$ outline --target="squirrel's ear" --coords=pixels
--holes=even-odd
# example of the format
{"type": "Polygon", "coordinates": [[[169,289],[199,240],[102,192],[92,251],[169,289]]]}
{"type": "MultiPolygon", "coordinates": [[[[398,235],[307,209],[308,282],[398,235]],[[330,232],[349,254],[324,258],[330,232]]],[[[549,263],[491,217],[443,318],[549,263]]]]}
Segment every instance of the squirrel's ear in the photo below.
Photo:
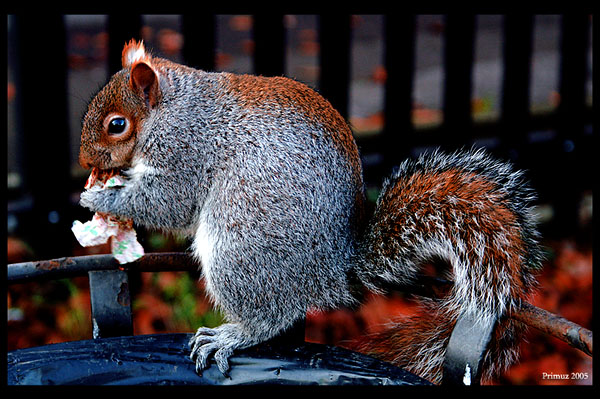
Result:
{"type": "Polygon", "coordinates": [[[147,105],[151,107],[155,106],[158,100],[159,92],[158,76],[151,64],[151,57],[146,51],[142,41],[138,42],[132,40],[124,46],[122,54],[122,62],[123,68],[131,68],[130,83],[132,90],[138,92],[143,92],[147,105]]]}
{"type": "Polygon", "coordinates": [[[158,76],[154,69],[147,63],[143,61],[139,61],[132,65],[130,83],[132,90],[143,93],[147,106],[153,107],[157,104],[160,93],[158,78],[158,76]]]}
{"type": "Polygon", "coordinates": [[[132,66],[135,62],[143,60],[150,61],[150,56],[146,51],[142,41],[138,42],[132,39],[130,42],[125,45],[122,54],[122,64],[123,68],[127,68],[132,66]]]}

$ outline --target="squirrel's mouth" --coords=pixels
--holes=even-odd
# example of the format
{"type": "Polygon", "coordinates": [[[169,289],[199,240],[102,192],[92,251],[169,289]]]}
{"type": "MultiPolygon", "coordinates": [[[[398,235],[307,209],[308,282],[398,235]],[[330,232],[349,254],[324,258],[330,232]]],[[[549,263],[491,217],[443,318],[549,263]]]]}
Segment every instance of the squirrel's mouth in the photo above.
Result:
{"type": "Polygon", "coordinates": [[[101,169],[97,167],[93,167],[84,188],[88,189],[95,185],[97,182],[104,183],[109,179],[117,175],[121,174],[121,170],[117,168],[101,169]]]}

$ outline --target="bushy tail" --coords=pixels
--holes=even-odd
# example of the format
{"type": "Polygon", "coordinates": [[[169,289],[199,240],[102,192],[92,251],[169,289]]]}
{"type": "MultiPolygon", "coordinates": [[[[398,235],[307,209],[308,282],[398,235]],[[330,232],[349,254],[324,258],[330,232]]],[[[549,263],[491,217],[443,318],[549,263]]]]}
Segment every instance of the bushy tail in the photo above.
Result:
{"type": "MultiPolygon", "coordinates": [[[[375,212],[362,243],[363,266],[356,272],[367,287],[377,290],[380,282],[411,283],[424,263],[441,260],[448,265],[447,277],[455,283],[445,299],[424,301],[425,314],[401,321],[385,332],[370,337],[362,349],[399,365],[434,382],[440,382],[446,346],[458,315],[468,313],[479,319],[498,318],[514,310],[525,299],[535,286],[534,270],[541,264],[541,252],[538,245],[538,235],[530,205],[534,197],[519,171],[514,171],[510,164],[496,161],[480,149],[446,154],[436,152],[402,164],[384,184],[375,212]]],[[[482,365],[483,378],[490,378],[517,359],[516,347],[522,326],[504,317],[496,329],[482,365]]]]}

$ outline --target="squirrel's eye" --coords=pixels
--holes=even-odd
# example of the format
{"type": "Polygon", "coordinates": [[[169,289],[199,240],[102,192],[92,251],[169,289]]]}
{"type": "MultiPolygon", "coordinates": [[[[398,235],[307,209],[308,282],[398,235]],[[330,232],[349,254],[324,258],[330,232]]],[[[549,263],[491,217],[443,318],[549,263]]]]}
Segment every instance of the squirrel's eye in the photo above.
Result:
{"type": "Polygon", "coordinates": [[[108,133],[114,135],[123,133],[126,130],[127,126],[127,120],[121,117],[117,117],[113,119],[108,123],[108,133]]]}

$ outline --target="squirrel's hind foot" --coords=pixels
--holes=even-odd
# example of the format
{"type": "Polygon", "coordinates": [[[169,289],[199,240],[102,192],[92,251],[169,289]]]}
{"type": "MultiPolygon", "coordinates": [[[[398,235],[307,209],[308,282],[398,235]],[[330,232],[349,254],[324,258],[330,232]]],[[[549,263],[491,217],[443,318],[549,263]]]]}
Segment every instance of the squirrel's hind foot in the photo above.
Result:
{"type": "Polygon", "coordinates": [[[238,325],[234,324],[224,324],[215,328],[200,327],[188,343],[191,349],[190,357],[196,364],[196,372],[200,374],[209,367],[208,363],[211,356],[213,357],[219,370],[225,377],[229,377],[228,372],[230,368],[229,363],[229,358],[233,353],[235,349],[239,349],[247,347],[251,345],[243,335],[238,325]]]}

